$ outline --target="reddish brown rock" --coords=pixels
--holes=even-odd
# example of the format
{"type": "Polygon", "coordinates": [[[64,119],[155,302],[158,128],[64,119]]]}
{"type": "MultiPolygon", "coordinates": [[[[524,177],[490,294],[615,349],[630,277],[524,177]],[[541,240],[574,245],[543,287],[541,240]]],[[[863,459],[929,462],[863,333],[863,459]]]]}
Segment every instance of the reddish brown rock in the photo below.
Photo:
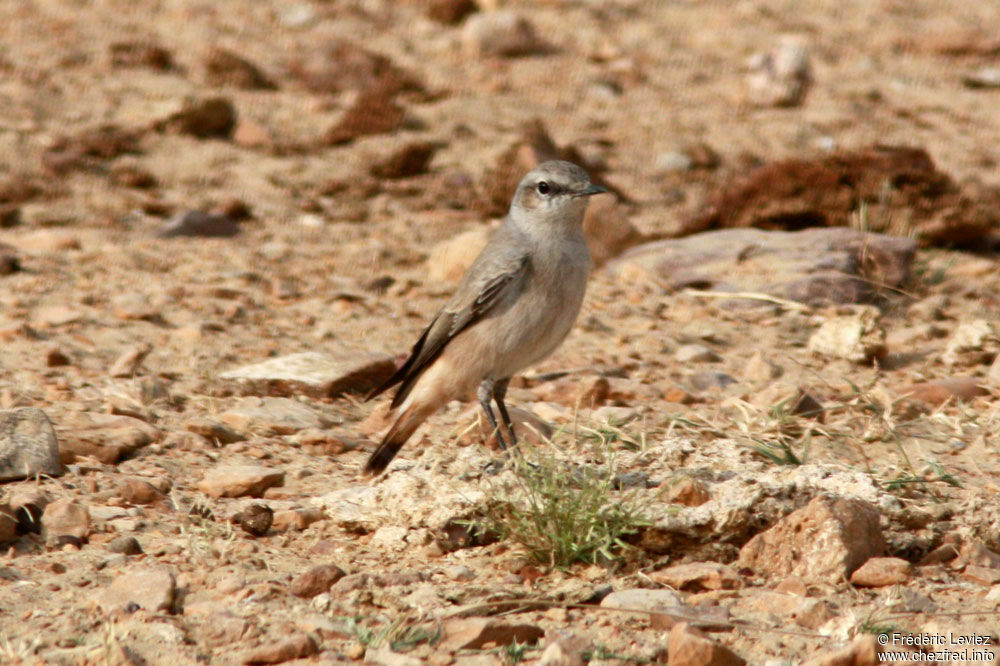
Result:
{"type": "Polygon", "coordinates": [[[332,585],[342,579],[347,574],[336,565],[318,565],[299,575],[289,585],[289,590],[293,595],[303,598],[311,598],[328,591],[332,585]]]}
{"type": "Polygon", "coordinates": [[[786,516],[768,530],[753,537],[740,551],[739,566],[749,568],[761,574],[780,575],[796,575],[808,580],[820,580],[836,583],[846,578],[871,557],[881,556],[885,549],[879,512],[872,504],[856,499],[845,499],[820,496],[811,501],[808,505],[786,516]]]}
{"type": "Polygon", "coordinates": [[[685,233],[725,227],[757,227],[767,229],[799,229],[809,226],[850,226],[860,201],[870,202],[867,220],[887,220],[885,227],[869,226],[874,231],[904,236],[909,229],[924,244],[973,244],[986,238],[1000,223],[1000,188],[961,188],[948,175],[939,171],[926,151],[920,148],[878,146],[861,150],[843,152],[814,159],[790,159],[762,166],[739,178],[719,192],[700,213],[685,222],[685,233]],[[897,184],[886,197],[884,184],[888,182],[897,184]]]}
{"type": "Polygon", "coordinates": [[[115,42],[109,46],[111,64],[115,67],[130,68],[146,68],[163,71],[175,68],[171,53],[165,48],[148,40],[115,42]]]}
{"type": "Polygon", "coordinates": [[[964,376],[939,379],[913,384],[903,392],[909,397],[932,406],[937,406],[949,401],[968,401],[981,396],[988,395],[989,391],[984,385],[984,380],[975,377],[964,376]]]}
{"type": "Polygon", "coordinates": [[[375,177],[391,179],[405,178],[425,173],[434,155],[441,146],[439,142],[425,141],[413,141],[405,144],[369,167],[369,173],[375,177]]]}
{"type": "Polygon", "coordinates": [[[698,562],[681,564],[665,568],[648,574],[651,580],[678,590],[690,592],[698,592],[710,590],[735,589],[742,585],[742,581],[738,574],[728,566],[714,562],[698,562]]]}
{"type": "Polygon", "coordinates": [[[69,136],[59,136],[50,144],[43,154],[42,159],[43,166],[49,171],[57,175],[80,169],[95,168],[103,162],[128,153],[138,153],[140,133],[134,130],[127,130],[113,124],[107,124],[69,136]]]}
{"type": "Polygon", "coordinates": [[[147,481],[136,478],[127,478],[123,483],[119,490],[119,495],[126,503],[143,505],[150,504],[165,499],[165,495],[157,488],[147,481]]]}
{"type": "Polygon", "coordinates": [[[477,11],[478,8],[474,0],[427,0],[424,2],[425,10],[425,14],[430,18],[438,22],[449,25],[454,25],[459,23],[469,15],[477,11]]]}
{"type": "Polygon", "coordinates": [[[534,624],[513,624],[490,618],[464,618],[448,620],[442,626],[442,636],[437,649],[450,651],[482,649],[488,643],[498,646],[506,646],[516,641],[522,644],[534,644],[544,635],[544,631],[534,624]]]}
{"type": "Polygon", "coordinates": [[[154,124],[157,130],[175,134],[189,135],[200,139],[217,138],[229,138],[236,124],[237,116],[235,108],[229,99],[222,97],[214,97],[201,100],[188,101],[181,110],[154,124]]]}
{"type": "Polygon", "coordinates": [[[218,445],[222,445],[245,440],[247,436],[240,433],[229,426],[214,419],[203,417],[194,417],[188,421],[185,425],[186,430],[197,434],[218,445]]]}
{"type": "Polygon", "coordinates": [[[110,176],[111,182],[120,186],[138,189],[147,189],[156,187],[159,183],[155,176],[150,172],[135,164],[124,163],[122,164],[115,164],[111,171],[110,176]]]}
{"type": "Polygon", "coordinates": [[[702,482],[687,476],[680,477],[668,480],[663,484],[667,486],[667,491],[666,498],[668,502],[688,506],[699,506],[710,500],[710,494],[708,490],[702,482]]]}
{"type": "MultiPolygon", "coordinates": [[[[10,275],[19,272],[22,268],[21,259],[16,249],[6,244],[0,243],[0,276],[10,275]]],[[[7,228],[4,223],[5,219],[3,209],[4,208],[0,207],[0,228],[7,228]]]]}
{"type": "Polygon", "coordinates": [[[323,519],[324,515],[322,511],[318,509],[307,509],[293,509],[275,512],[273,517],[272,528],[278,532],[282,532],[291,530],[300,531],[304,530],[314,523],[323,519]]]}
{"type": "Polygon", "coordinates": [[[78,456],[92,456],[107,464],[113,464],[122,457],[159,439],[161,434],[158,429],[138,419],[128,416],[83,412],[60,420],[56,425],[56,431],[59,437],[59,451],[62,462],[68,464],[74,462],[78,456]]]}
{"type": "Polygon", "coordinates": [[[424,86],[416,75],[396,65],[390,58],[363,48],[347,40],[333,40],[323,48],[310,50],[293,58],[288,67],[290,74],[299,80],[310,91],[323,94],[338,93],[349,90],[368,91],[390,97],[401,92],[423,93],[424,86]]]}
{"type": "Polygon", "coordinates": [[[269,148],[275,146],[275,141],[269,130],[263,125],[257,122],[243,118],[236,125],[232,135],[232,139],[235,144],[243,147],[252,149],[259,148],[269,148]]]}
{"type": "Polygon", "coordinates": [[[199,490],[212,497],[236,497],[247,496],[260,497],[268,487],[283,485],[285,475],[282,471],[260,466],[244,465],[218,466],[207,471],[204,477],[197,485],[199,490]]]}
{"type": "Polygon", "coordinates": [[[273,89],[277,87],[258,67],[246,59],[227,49],[215,46],[208,49],[203,59],[206,83],[213,86],[228,86],[244,89],[273,89]]]}
{"type": "Polygon", "coordinates": [[[13,540],[17,535],[18,521],[7,500],[0,503],[0,544],[13,540]]]}
{"type": "Polygon", "coordinates": [[[242,664],[275,664],[311,656],[318,652],[318,647],[314,639],[307,634],[297,633],[292,636],[269,643],[248,652],[242,656],[242,664]]]}
{"type": "Polygon", "coordinates": [[[747,662],[728,648],[706,637],[704,633],[686,623],[677,623],[670,631],[668,641],[668,659],[667,663],[671,666],[741,666],[747,662]]]}
{"type": "Polygon", "coordinates": [[[907,582],[912,572],[912,565],[907,561],[900,558],[890,557],[875,557],[870,559],[850,575],[850,582],[861,587],[881,587],[907,582]]]}
{"type": "Polygon", "coordinates": [[[326,131],[321,140],[325,145],[338,145],[350,142],[360,137],[379,134],[390,133],[401,127],[405,116],[405,109],[397,103],[393,97],[382,89],[375,89],[362,92],[336,123],[326,131]]]}

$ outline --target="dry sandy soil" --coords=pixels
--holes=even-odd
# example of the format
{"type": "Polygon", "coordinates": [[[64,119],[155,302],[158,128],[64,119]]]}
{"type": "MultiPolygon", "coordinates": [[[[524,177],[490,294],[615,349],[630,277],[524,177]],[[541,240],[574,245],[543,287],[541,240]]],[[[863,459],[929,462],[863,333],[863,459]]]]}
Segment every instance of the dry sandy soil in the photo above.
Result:
{"type": "MultiPolygon", "coordinates": [[[[358,476],[381,425],[356,391],[333,398],[290,392],[295,404],[252,397],[224,372],[308,350],[347,360],[404,353],[455,284],[427,259],[438,244],[497,220],[490,179],[535,119],[620,193],[604,218],[636,228],[626,243],[676,237],[718,192],[757,165],[885,144],[923,148],[953,188],[987,197],[1000,183],[1000,95],[986,70],[1000,56],[1000,4],[939,0],[481,2],[485,10],[512,8],[535,27],[513,55],[488,53],[496,38],[471,45],[468,25],[434,20],[464,5],[457,1],[37,0],[0,7],[0,409],[40,407],[56,427],[66,473],[0,484],[0,502],[72,505],[62,534],[54,510],[40,535],[25,524],[0,553],[0,662],[35,664],[335,663],[366,658],[375,663],[489,664],[516,661],[512,626],[527,626],[524,662],[565,663],[737,663],[722,657],[683,656],[669,615],[611,613],[593,607],[609,589],[675,589],[690,612],[726,608],[729,619],[709,623],[708,639],[754,664],[800,663],[889,632],[988,637],[996,660],[1000,580],[998,296],[1000,289],[995,227],[959,248],[922,241],[900,285],[881,294],[874,311],[886,338],[857,361],[817,353],[808,342],[823,323],[858,308],[766,301],[758,308],[736,308],[636,270],[595,269],[579,324],[559,351],[511,389],[510,401],[562,430],[555,446],[585,464],[596,441],[652,500],[652,526],[614,559],[562,569],[527,562],[516,542],[457,548],[439,533],[442,515],[469,516],[467,500],[504,482],[477,475],[490,452],[466,432],[470,405],[453,404],[428,422],[381,481],[358,476]],[[875,509],[885,554],[910,563],[870,586],[809,569],[780,571],[747,564],[746,542],[823,493],[856,499],[875,509]],[[784,107],[752,104],[745,79],[748,57],[775,48],[786,34],[807,49],[813,83],[800,104],[784,107]],[[248,497],[218,497],[229,482],[202,483],[207,474],[235,464],[280,472],[248,497]],[[691,536],[667,520],[698,505],[701,492],[734,515],[691,536]],[[163,236],[171,218],[202,210],[230,237],[163,236]],[[500,614],[498,635],[462,643],[455,618],[500,614]],[[228,519],[253,504],[269,505],[276,523],[255,537],[228,519]],[[729,566],[693,583],[661,573],[670,566],[698,562],[729,566]],[[778,465],[753,449],[784,442],[802,464],[778,465]],[[299,578],[320,564],[351,575],[337,583],[299,578]],[[965,382],[912,395],[914,383],[972,376],[965,382]],[[747,503],[747,483],[766,488],[757,513],[747,503]],[[693,489],[670,505],[663,496],[681,479],[693,489]],[[820,411],[790,408],[801,389],[820,411]],[[214,98],[228,100],[194,115],[193,106],[214,98]]],[[[895,209],[890,195],[876,212],[920,226],[926,211],[895,209]]],[[[851,549],[872,530],[821,546],[851,549]]],[[[858,655],[819,663],[874,663],[858,655]]]]}

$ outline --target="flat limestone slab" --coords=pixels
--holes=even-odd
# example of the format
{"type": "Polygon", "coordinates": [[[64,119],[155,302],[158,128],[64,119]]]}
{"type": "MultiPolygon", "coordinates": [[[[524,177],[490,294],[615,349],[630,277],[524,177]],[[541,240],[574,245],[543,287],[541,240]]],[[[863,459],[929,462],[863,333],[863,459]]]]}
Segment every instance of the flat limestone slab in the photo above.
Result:
{"type": "Polygon", "coordinates": [[[390,377],[395,370],[395,364],[391,356],[380,354],[348,354],[333,356],[317,352],[303,352],[278,357],[223,373],[219,378],[235,381],[241,394],[275,396],[304,395],[320,398],[340,396],[345,393],[366,393],[390,377]]]}

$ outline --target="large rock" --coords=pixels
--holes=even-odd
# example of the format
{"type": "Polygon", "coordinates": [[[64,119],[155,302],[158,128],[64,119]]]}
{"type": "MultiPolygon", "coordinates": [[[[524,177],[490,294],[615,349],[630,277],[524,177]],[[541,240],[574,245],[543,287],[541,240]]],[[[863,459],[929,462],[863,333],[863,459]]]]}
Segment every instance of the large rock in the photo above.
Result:
{"type": "Polygon", "coordinates": [[[268,487],[284,485],[284,472],[263,466],[241,465],[217,466],[205,473],[205,477],[197,484],[198,489],[212,497],[236,497],[247,496],[260,497],[268,487]]]}
{"type": "Polygon", "coordinates": [[[808,349],[817,354],[832,358],[840,358],[857,363],[864,363],[884,355],[886,350],[886,333],[879,323],[879,310],[872,306],[862,306],[849,314],[834,316],[823,322],[810,338],[808,342],[808,349]]]}
{"type": "Polygon", "coordinates": [[[289,636],[267,643],[248,652],[242,656],[242,664],[275,664],[308,657],[318,652],[318,647],[314,638],[304,633],[294,633],[289,636]]]}
{"type": "Polygon", "coordinates": [[[808,50],[801,44],[786,37],[773,50],[756,54],[749,59],[746,80],[748,91],[748,101],[756,106],[769,107],[788,107],[797,106],[801,104],[813,81],[811,65],[808,50]]]}
{"type": "Polygon", "coordinates": [[[91,456],[106,464],[113,464],[125,456],[159,439],[161,434],[158,429],[138,419],[127,416],[89,412],[81,412],[58,420],[55,429],[59,436],[59,453],[63,464],[70,464],[80,456],[91,456]]]}
{"type": "Polygon", "coordinates": [[[10,410],[0,410],[0,482],[34,477],[40,475],[56,476],[62,473],[62,465],[60,461],[58,441],[53,426],[44,412],[36,408],[21,408],[10,410]]]}
{"type": "Polygon", "coordinates": [[[505,57],[529,55],[542,52],[548,49],[545,43],[539,36],[533,24],[526,18],[512,11],[500,10],[491,12],[476,13],[466,20],[462,33],[463,48],[469,57],[505,57]]]}
{"type": "Polygon", "coordinates": [[[809,580],[840,582],[850,575],[870,558],[882,555],[886,547],[880,524],[880,515],[876,507],[864,501],[820,496],[811,501],[808,505],[788,515],[770,529],[755,536],[740,550],[739,565],[750,568],[760,574],[783,575],[796,575],[809,580]]]}
{"type": "Polygon", "coordinates": [[[742,586],[742,582],[737,573],[727,566],[716,562],[693,562],[676,565],[650,573],[648,577],[655,582],[667,585],[674,589],[692,592],[699,592],[709,590],[734,589],[742,586]]]}
{"type": "Polygon", "coordinates": [[[890,289],[903,287],[909,279],[916,243],[909,239],[866,233],[846,228],[806,229],[798,232],[766,231],[758,229],[729,229],[705,232],[680,239],[663,240],[634,247],[608,265],[607,270],[612,276],[625,281],[649,279],[676,289],[691,287],[716,291],[755,292],[814,305],[864,303],[878,300],[880,287],[890,289]]]}
{"type": "Polygon", "coordinates": [[[250,397],[239,400],[235,405],[219,415],[221,421],[243,435],[257,434],[267,436],[292,434],[308,428],[322,428],[330,424],[325,416],[302,403],[290,398],[265,397],[265,398],[250,397]]]}
{"type": "Polygon", "coordinates": [[[517,624],[505,622],[491,618],[461,618],[449,620],[442,625],[442,637],[436,648],[449,651],[482,649],[487,643],[499,646],[505,646],[514,642],[534,644],[544,635],[544,631],[534,624],[517,624]]]}
{"type": "Polygon", "coordinates": [[[922,244],[971,245],[984,242],[1000,225],[1000,188],[967,184],[960,186],[948,175],[938,170],[924,149],[878,145],[874,147],[823,155],[812,159],[791,159],[770,163],[738,176],[733,182],[721,188],[702,210],[683,223],[683,232],[690,233],[725,227],[754,227],[770,229],[800,229],[805,227],[848,226],[857,223],[860,209],[867,229],[902,236],[916,236],[922,244]]]}
{"type": "Polygon", "coordinates": [[[905,583],[911,575],[913,567],[908,561],[894,557],[875,557],[870,559],[852,573],[850,580],[854,585],[864,587],[881,587],[905,583]]]}
{"type": "Polygon", "coordinates": [[[234,381],[244,394],[257,395],[285,396],[298,394],[321,398],[339,396],[345,393],[366,393],[390,377],[395,370],[395,364],[390,356],[378,354],[344,354],[333,356],[315,352],[303,352],[271,359],[223,373],[220,378],[234,381]]]}
{"type": "Polygon", "coordinates": [[[135,605],[151,613],[168,612],[172,610],[176,588],[175,577],[172,571],[164,566],[154,566],[152,567],[138,567],[119,574],[108,587],[98,592],[96,596],[96,603],[105,613],[135,605]]]}
{"type": "Polygon", "coordinates": [[[41,518],[42,532],[45,539],[51,543],[57,543],[61,537],[70,537],[81,542],[86,540],[90,533],[90,516],[87,507],[76,500],[68,499],[61,499],[50,503],[45,508],[41,518]]]}
{"type": "Polygon", "coordinates": [[[728,648],[710,639],[701,631],[685,623],[679,623],[670,630],[668,641],[668,666],[741,666],[747,662],[728,648]]]}

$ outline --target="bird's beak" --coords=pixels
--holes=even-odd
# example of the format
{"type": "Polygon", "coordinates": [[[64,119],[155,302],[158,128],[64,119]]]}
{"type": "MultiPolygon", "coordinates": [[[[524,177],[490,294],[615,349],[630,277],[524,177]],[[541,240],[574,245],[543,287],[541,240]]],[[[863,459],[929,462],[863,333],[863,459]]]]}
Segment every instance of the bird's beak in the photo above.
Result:
{"type": "Polygon", "coordinates": [[[586,188],[578,192],[574,193],[573,197],[588,196],[607,192],[607,188],[597,185],[591,184],[586,188]]]}

